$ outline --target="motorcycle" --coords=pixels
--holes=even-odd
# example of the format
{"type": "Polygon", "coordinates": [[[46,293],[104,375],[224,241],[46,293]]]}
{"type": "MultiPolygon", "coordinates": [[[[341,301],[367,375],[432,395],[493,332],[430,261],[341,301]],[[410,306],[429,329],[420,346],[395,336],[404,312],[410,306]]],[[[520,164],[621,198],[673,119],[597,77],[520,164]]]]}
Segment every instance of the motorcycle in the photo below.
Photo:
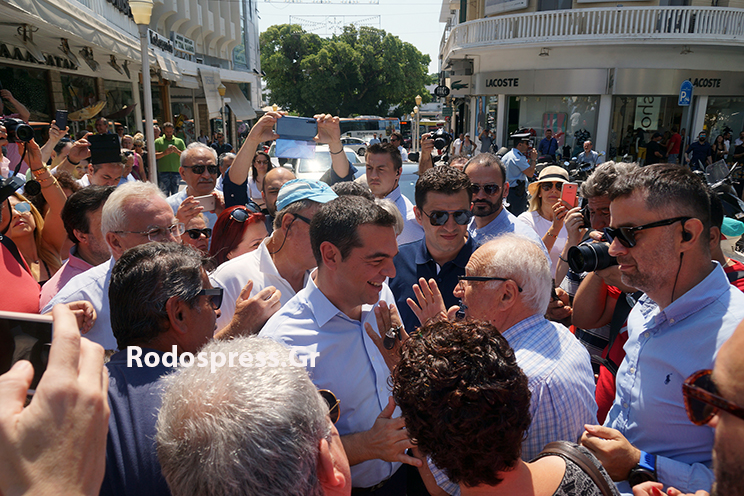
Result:
{"type": "MultiPolygon", "coordinates": [[[[696,171],[697,174],[704,175],[706,181],[722,202],[725,216],[740,221],[744,221],[744,202],[738,196],[734,187],[735,180],[731,177],[735,171],[744,167],[744,164],[736,163],[729,169],[725,161],[721,160],[706,167],[704,172],[700,171],[696,171]]],[[[743,237],[727,239],[721,243],[722,250],[726,256],[740,261],[744,261],[744,235],[743,237]]]]}

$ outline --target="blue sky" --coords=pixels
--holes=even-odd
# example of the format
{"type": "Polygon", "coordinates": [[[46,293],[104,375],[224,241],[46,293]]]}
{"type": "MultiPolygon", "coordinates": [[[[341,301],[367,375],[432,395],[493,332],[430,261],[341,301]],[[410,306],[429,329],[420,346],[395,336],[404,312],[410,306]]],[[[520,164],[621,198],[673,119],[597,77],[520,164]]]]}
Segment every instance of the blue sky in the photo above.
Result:
{"type": "MultiPolygon", "coordinates": [[[[369,4],[362,0],[355,4],[308,4],[286,3],[280,0],[262,0],[258,2],[259,17],[259,27],[262,32],[272,25],[289,23],[290,16],[380,16],[379,27],[416,47],[420,52],[430,55],[431,61],[428,72],[433,73],[438,71],[437,58],[444,25],[438,22],[442,3],[436,0],[414,0],[410,1],[392,0],[379,0],[379,4],[369,4]]],[[[309,20],[321,20],[310,17],[309,20]]]]}

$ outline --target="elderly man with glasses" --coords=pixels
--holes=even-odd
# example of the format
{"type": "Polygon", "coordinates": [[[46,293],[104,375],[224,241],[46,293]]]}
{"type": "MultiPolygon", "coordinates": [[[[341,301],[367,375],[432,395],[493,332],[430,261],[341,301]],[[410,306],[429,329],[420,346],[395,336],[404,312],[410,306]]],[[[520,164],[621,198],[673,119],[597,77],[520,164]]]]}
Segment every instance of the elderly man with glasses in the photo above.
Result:
{"type": "Polygon", "coordinates": [[[698,369],[710,369],[720,348],[744,317],[744,295],[730,284],[719,263],[710,259],[710,200],[704,183],[686,167],[663,164],[638,169],[618,179],[610,191],[610,226],[604,230],[610,244],[609,254],[617,257],[622,283],[645,292],[627,317],[628,339],[624,347],[627,353],[617,372],[616,395],[604,426],[587,426],[581,443],[596,455],[623,493],[630,494],[632,485],[655,480],[683,491],[710,490],[713,479],[710,454],[713,443],[713,431],[694,427],[688,422],[681,392],[684,380],[698,369]]]}
{"type": "Polygon", "coordinates": [[[215,190],[216,182],[219,175],[219,168],[217,164],[217,154],[213,149],[199,142],[193,142],[180,155],[180,164],[179,172],[181,177],[186,183],[186,188],[168,197],[167,201],[180,222],[188,223],[190,219],[202,212],[206,218],[208,227],[213,228],[218,216],[225,208],[223,195],[215,190]],[[211,196],[211,198],[197,200],[196,198],[211,196]]]}

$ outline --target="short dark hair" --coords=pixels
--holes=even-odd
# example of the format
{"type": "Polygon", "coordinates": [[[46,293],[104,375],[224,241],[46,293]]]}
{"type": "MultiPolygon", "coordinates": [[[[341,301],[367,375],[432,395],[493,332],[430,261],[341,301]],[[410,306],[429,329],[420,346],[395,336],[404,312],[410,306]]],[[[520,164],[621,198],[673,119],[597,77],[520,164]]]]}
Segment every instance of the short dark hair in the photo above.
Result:
{"type": "Polygon", "coordinates": [[[70,240],[78,245],[79,241],[74,234],[74,230],[84,233],[90,233],[90,226],[88,214],[100,209],[116,188],[113,186],[100,186],[92,185],[81,189],[72,194],[67,200],[61,212],[61,218],[70,240]]]}
{"type": "Polygon", "coordinates": [[[619,177],[610,190],[610,201],[630,196],[637,191],[646,193],[646,209],[651,210],[666,210],[675,215],[683,215],[699,219],[704,226],[703,239],[706,244],[709,237],[709,229],[711,225],[710,206],[710,201],[706,185],[699,177],[688,168],[672,164],[656,164],[650,166],[640,167],[628,174],[619,177]]]}
{"type": "Polygon", "coordinates": [[[415,189],[415,197],[416,205],[420,210],[424,207],[428,192],[435,192],[450,195],[454,195],[464,190],[467,192],[469,202],[472,198],[472,185],[467,175],[463,172],[453,167],[445,165],[440,165],[427,170],[417,181],[415,189]]]}
{"type": "Polygon", "coordinates": [[[54,149],[55,153],[59,154],[68,144],[72,143],[72,139],[65,137],[64,137],[60,139],[60,140],[54,147],[54,149]]]}
{"type": "Polygon", "coordinates": [[[722,226],[724,218],[724,211],[723,204],[717,193],[710,187],[706,187],[707,192],[709,197],[710,205],[710,221],[711,227],[716,227],[720,230],[722,226]]]}
{"type": "Polygon", "coordinates": [[[363,185],[355,181],[343,181],[334,184],[331,188],[338,196],[342,196],[351,195],[360,196],[374,202],[375,197],[369,189],[363,185]]]}
{"type": "Polygon", "coordinates": [[[396,172],[402,168],[402,159],[401,154],[397,147],[396,147],[390,143],[384,142],[386,143],[376,143],[368,147],[365,154],[389,154],[392,159],[396,172]]]}
{"type": "Polygon", "coordinates": [[[416,440],[418,448],[443,470],[452,482],[472,487],[482,484],[495,485],[501,482],[497,473],[513,468],[520,458],[521,446],[530,423],[530,394],[527,378],[517,364],[515,354],[504,337],[489,323],[478,321],[455,322],[442,321],[424,325],[403,344],[401,359],[392,376],[394,399],[402,411],[409,437],[416,440]]]}
{"type": "Polygon", "coordinates": [[[360,196],[347,195],[342,196],[322,205],[313,218],[310,227],[310,234],[312,250],[318,266],[322,265],[322,258],[320,246],[323,242],[328,241],[338,248],[343,260],[347,257],[353,248],[362,246],[357,229],[360,225],[371,225],[394,228],[395,222],[395,217],[374,202],[360,196]]]}
{"type": "Polygon", "coordinates": [[[501,172],[502,178],[502,186],[506,179],[506,169],[499,157],[489,152],[479,154],[468,161],[463,168],[463,172],[467,173],[467,171],[470,165],[482,165],[485,167],[497,168],[498,167],[501,172]]]}
{"type": "Polygon", "coordinates": [[[111,275],[109,291],[111,326],[119,349],[122,350],[131,345],[146,345],[165,331],[168,319],[166,304],[171,297],[176,297],[193,307],[198,294],[203,288],[203,279],[208,260],[190,246],[171,242],[165,243],[151,242],[127,250],[115,264],[111,275]]]}

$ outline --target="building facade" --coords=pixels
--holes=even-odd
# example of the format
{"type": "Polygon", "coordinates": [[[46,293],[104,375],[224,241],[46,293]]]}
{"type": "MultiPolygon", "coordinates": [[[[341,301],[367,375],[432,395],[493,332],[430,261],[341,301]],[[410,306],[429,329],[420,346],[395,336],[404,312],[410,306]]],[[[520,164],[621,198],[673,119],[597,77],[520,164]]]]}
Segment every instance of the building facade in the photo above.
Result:
{"type": "Polygon", "coordinates": [[[666,133],[675,125],[693,137],[704,129],[714,138],[729,126],[735,138],[744,128],[744,0],[714,0],[714,7],[697,0],[669,0],[610,2],[575,0],[443,0],[440,21],[447,23],[440,48],[440,62],[452,92],[449,102],[454,111],[453,122],[456,131],[476,132],[486,126],[495,130],[500,144],[506,146],[509,133],[519,128],[533,128],[539,140],[549,127],[570,156],[580,153],[584,139],[593,139],[596,151],[604,151],[609,160],[628,154],[638,159],[639,145],[648,141],[654,132],[666,133]],[[689,106],[679,106],[681,84],[687,79],[694,85],[689,106]]]}
{"type": "MultiPolygon", "coordinates": [[[[31,110],[32,120],[50,122],[56,110],[65,110],[82,120],[71,120],[70,125],[74,132],[92,125],[91,117],[103,116],[125,125],[130,133],[143,130],[140,35],[126,0],[0,0],[0,15],[4,21],[0,31],[0,84],[31,110]],[[91,116],[99,103],[105,102],[102,110],[91,116]]],[[[189,141],[223,127],[220,118],[222,101],[218,91],[220,84],[226,86],[225,107],[228,136],[235,145],[240,132],[256,115],[254,109],[260,106],[260,58],[258,54],[258,20],[255,0],[220,2],[213,0],[155,0],[148,36],[150,46],[149,59],[154,117],[158,122],[173,121],[189,141]]]]}

